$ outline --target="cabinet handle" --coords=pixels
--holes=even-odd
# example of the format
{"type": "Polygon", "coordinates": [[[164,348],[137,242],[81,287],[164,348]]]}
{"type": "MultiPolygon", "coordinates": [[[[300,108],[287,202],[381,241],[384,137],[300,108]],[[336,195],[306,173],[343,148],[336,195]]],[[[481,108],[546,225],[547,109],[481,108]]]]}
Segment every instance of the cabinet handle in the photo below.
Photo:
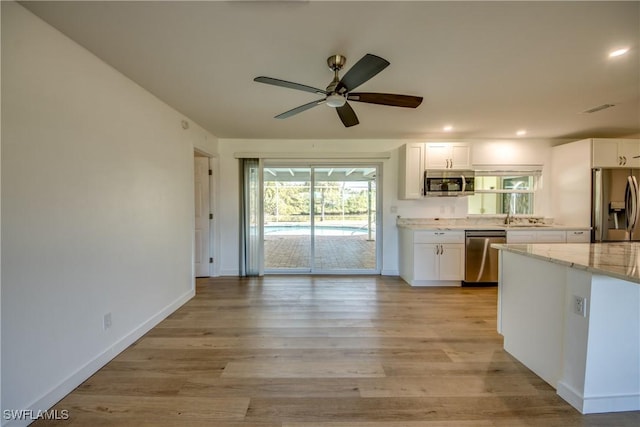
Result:
{"type": "Polygon", "coordinates": [[[627,160],[626,156],[623,156],[623,161],[624,161],[623,165],[626,165],[627,161],[627,160]]]}
{"type": "Polygon", "coordinates": [[[582,231],[576,231],[572,233],[575,235],[581,235],[585,233],[582,231]]]}
{"type": "Polygon", "coordinates": [[[622,165],[622,156],[619,156],[618,159],[618,164],[621,165],[622,165]]]}

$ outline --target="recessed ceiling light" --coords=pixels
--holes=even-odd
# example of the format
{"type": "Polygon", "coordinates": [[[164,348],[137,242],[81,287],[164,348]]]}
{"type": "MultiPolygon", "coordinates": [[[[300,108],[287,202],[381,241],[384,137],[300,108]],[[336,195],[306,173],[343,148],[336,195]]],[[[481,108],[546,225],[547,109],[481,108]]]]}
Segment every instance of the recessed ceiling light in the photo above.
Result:
{"type": "Polygon", "coordinates": [[[448,132],[452,131],[453,130],[453,126],[451,125],[446,125],[443,127],[443,131],[448,132]]]}
{"type": "Polygon", "coordinates": [[[626,54],[629,50],[629,48],[620,48],[609,53],[609,57],[617,57],[626,54]]]}
{"type": "Polygon", "coordinates": [[[517,136],[522,136],[526,135],[527,131],[523,129],[522,130],[518,130],[516,133],[517,136]]]}

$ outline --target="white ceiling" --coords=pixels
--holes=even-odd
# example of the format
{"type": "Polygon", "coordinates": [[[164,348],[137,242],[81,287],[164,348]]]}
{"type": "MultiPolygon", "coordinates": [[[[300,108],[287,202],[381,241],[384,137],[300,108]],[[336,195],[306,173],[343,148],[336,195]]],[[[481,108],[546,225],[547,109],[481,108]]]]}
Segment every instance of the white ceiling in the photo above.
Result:
{"type": "Polygon", "coordinates": [[[221,138],[347,138],[513,138],[517,129],[527,128],[527,138],[621,137],[640,133],[640,2],[487,2],[307,1],[93,2],[21,2],[24,6],[173,107],[221,138]],[[385,58],[392,64],[357,90],[424,96],[424,102],[416,110],[351,102],[361,124],[345,129],[332,108],[322,105],[282,121],[273,116],[318,98],[314,94],[253,82],[254,77],[263,75],[323,88],[333,79],[325,58],[337,53],[347,56],[345,71],[367,52],[385,58]],[[608,52],[623,45],[631,48],[627,55],[610,60],[608,52]],[[580,112],[605,103],[617,105],[591,115],[580,112]],[[455,127],[448,135],[441,129],[447,123],[455,127]]]}

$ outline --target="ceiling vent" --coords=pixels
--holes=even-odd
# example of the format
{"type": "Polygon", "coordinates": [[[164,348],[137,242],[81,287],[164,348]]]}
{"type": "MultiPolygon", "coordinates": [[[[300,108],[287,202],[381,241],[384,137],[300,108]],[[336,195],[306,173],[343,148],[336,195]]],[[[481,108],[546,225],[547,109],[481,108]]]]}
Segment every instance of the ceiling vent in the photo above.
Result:
{"type": "Polygon", "coordinates": [[[589,109],[582,112],[584,114],[590,114],[598,112],[615,106],[615,104],[603,104],[589,109]]]}

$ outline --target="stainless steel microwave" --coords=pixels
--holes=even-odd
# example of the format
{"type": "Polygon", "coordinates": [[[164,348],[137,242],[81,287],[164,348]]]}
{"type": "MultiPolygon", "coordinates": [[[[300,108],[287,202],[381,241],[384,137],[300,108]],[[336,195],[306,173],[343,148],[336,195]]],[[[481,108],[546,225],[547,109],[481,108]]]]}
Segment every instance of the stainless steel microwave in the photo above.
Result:
{"type": "Polygon", "coordinates": [[[474,194],[474,180],[475,174],[473,170],[425,170],[424,177],[423,196],[465,196],[474,194]]]}

